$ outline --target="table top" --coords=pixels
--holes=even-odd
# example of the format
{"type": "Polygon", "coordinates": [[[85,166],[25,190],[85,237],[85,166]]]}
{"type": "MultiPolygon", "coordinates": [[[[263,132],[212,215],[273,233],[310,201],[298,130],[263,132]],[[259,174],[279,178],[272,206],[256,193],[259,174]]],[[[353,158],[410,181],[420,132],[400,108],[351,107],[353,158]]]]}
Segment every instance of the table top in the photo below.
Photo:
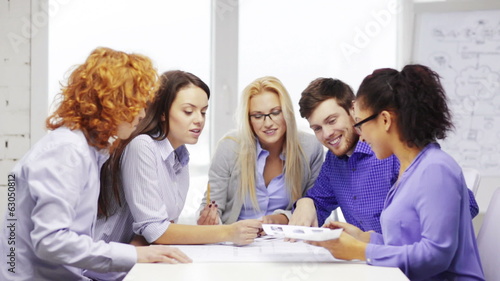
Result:
{"type": "Polygon", "coordinates": [[[127,281],[151,280],[149,281],[162,280],[174,281],[179,280],[228,281],[236,280],[240,281],[291,280],[289,281],[310,280],[318,281],[325,280],[368,280],[375,281],[379,280],[383,281],[392,280],[408,280],[406,276],[397,268],[371,266],[364,263],[356,262],[264,262],[257,263],[255,262],[248,263],[244,262],[201,263],[196,262],[189,264],[136,264],[129,273],[124,280],[127,281]]]}
{"type": "Polygon", "coordinates": [[[381,267],[371,266],[362,261],[347,261],[335,259],[328,250],[299,241],[294,243],[286,242],[280,237],[269,237],[265,236],[257,239],[251,244],[244,246],[236,246],[231,243],[225,243],[202,245],[173,245],[193,259],[192,264],[136,264],[125,278],[126,281],[148,280],[167,280],[171,281],[182,280],[224,281],[228,280],[248,281],[283,280],[312,280],[316,281],[325,280],[408,280],[399,268],[381,267]]]}

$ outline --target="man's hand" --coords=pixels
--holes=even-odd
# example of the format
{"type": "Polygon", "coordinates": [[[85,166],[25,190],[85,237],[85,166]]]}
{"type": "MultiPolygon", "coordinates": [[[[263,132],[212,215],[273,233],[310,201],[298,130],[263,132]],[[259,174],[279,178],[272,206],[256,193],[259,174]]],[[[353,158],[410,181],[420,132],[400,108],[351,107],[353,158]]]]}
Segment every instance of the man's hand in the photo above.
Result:
{"type": "Polygon", "coordinates": [[[302,198],[297,201],[295,211],[294,211],[290,220],[288,224],[291,225],[318,227],[318,222],[316,210],[313,200],[309,198],[302,198]]]}

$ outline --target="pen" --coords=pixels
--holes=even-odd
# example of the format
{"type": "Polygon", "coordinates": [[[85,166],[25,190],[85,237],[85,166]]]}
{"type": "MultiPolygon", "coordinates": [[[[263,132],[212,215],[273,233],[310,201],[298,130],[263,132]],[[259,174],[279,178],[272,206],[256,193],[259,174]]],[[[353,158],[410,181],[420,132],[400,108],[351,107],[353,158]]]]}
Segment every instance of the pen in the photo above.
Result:
{"type": "Polygon", "coordinates": [[[210,195],[210,185],[208,182],[207,187],[207,196],[206,203],[208,206],[211,202],[210,195]]]}

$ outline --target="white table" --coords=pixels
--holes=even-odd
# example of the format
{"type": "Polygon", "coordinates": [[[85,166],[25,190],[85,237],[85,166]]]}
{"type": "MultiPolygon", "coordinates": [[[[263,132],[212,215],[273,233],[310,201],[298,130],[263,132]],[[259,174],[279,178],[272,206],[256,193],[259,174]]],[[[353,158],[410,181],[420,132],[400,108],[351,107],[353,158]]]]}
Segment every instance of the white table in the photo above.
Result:
{"type": "Polygon", "coordinates": [[[344,261],[336,259],[324,248],[315,246],[299,241],[295,243],[285,242],[282,238],[270,239],[266,236],[258,239],[252,244],[244,246],[235,246],[231,243],[203,245],[179,245],[175,246],[194,260],[192,264],[136,264],[124,280],[129,281],[157,280],[222,281],[228,280],[247,281],[261,281],[270,280],[274,281],[325,280],[408,280],[404,274],[397,268],[380,267],[370,266],[360,261],[344,261]]]}
{"type": "Polygon", "coordinates": [[[180,280],[199,281],[265,281],[269,280],[276,281],[284,281],[288,280],[293,281],[312,280],[316,281],[327,280],[352,280],[389,281],[408,280],[404,274],[397,268],[382,267],[370,266],[363,263],[355,262],[327,262],[316,263],[312,262],[292,263],[263,262],[257,263],[195,263],[189,264],[136,264],[124,280],[127,281],[147,281],[164,280],[175,281],[180,280]]]}

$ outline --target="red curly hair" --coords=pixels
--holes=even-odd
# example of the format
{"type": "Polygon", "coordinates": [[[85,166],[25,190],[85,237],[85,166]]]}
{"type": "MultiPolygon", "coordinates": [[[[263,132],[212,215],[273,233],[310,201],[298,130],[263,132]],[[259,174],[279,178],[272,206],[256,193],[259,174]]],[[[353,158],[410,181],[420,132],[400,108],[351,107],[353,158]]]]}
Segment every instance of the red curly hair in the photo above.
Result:
{"type": "Polygon", "coordinates": [[[63,87],[59,97],[61,101],[59,106],[52,115],[47,118],[46,123],[47,128],[51,130],[64,126],[73,130],[77,129],[82,131],[85,135],[89,144],[99,149],[109,148],[109,138],[116,136],[118,124],[122,122],[132,122],[134,118],[147,104],[153,97],[159,85],[157,72],[149,58],[145,56],[136,54],[129,54],[102,47],[94,50],[83,64],[78,66],[70,75],[67,86],[63,87]]]}

